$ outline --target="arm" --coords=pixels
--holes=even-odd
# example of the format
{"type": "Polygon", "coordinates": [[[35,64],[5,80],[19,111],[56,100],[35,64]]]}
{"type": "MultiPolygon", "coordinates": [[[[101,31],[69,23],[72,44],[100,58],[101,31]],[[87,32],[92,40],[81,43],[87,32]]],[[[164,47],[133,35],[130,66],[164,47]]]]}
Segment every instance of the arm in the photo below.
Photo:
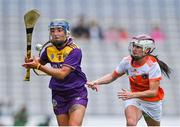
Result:
{"type": "Polygon", "coordinates": [[[102,77],[96,80],[91,82],[87,82],[88,87],[92,88],[94,91],[94,88],[97,92],[97,86],[100,85],[104,84],[108,84],[112,82],[118,78],[119,77],[120,77],[125,74],[126,70],[126,66],[127,64],[125,63],[129,62],[125,59],[124,59],[122,60],[121,61],[119,65],[118,65],[114,71],[115,72],[113,72],[102,77]]]}
{"type": "Polygon", "coordinates": [[[31,68],[38,69],[48,74],[49,75],[58,79],[63,79],[73,71],[74,70],[70,67],[66,66],[62,66],[62,68],[54,68],[42,65],[40,61],[39,57],[32,57],[34,58],[30,58],[32,59],[26,62],[21,66],[24,66],[26,68],[31,68]]]}
{"type": "Polygon", "coordinates": [[[110,83],[114,81],[119,77],[123,75],[125,73],[118,74],[115,72],[111,72],[113,73],[110,73],[94,81],[96,84],[97,85],[109,84],[110,83]]]}
{"type": "Polygon", "coordinates": [[[72,70],[73,72],[73,69],[67,66],[62,66],[62,68],[54,68],[41,65],[39,68],[39,70],[40,70],[51,76],[56,78],[59,79],[63,80],[65,77],[71,73],[72,70]]]}
{"type": "Polygon", "coordinates": [[[43,52],[42,56],[41,54],[41,60],[37,57],[32,59],[34,60],[28,63],[23,64],[24,67],[29,68],[33,68],[38,69],[44,72],[49,75],[58,79],[61,79],[62,80],[73,71],[77,68],[76,67],[80,66],[81,56],[82,58],[81,50],[77,48],[76,48],[72,50],[65,59],[63,64],[62,68],[55,68],[44,66],[48,60],[46,52],[43,52]]]}
{"type": "MultiPolygon", "coordinates": [[[[33,60],[33,58],[29,58],[29,59],[25,56],[24,62],[26,63],[34,61],[33,60]]],[[[41,57],[36,57],[36,59],[40,64],[45,65],[46,63],[39,58],[41,57]]]]}
{"type": "Polygon", "coordinates": [[[157,95],[160,83],[159,79],[158,81],[150,81],[150,89],[142,92],[137,92],[133,93],[133,97],[135,98],[140,97],[155,97],[157,95]]]}
{"type": "Polygon", "coordinates": [[[118,97],[124,100],[130,99],[133,98],[148,97],[155,97],[157,95],[160,83],[160,81],[158,80],[154,81],[156,80],[152,81],[150,81],[150,85],[149,90],[144,91],[140,92],[130,92],[124,89],[121,90],[123,91],[118,92],[118,97]]]}
{"type": "Polygon", "coordinates": [[[94,81],[88,82],[85,84],[89,86],[88,87],[94,90],[98,91],[97,85],[98,86],[99,85],[108,84],[112,82],[117,79],[117,78],[122,76],[123,75],[125,74],[123,73],[117,74],[117,72],[115,71],[112,73],[110,73],[94,81]]]}

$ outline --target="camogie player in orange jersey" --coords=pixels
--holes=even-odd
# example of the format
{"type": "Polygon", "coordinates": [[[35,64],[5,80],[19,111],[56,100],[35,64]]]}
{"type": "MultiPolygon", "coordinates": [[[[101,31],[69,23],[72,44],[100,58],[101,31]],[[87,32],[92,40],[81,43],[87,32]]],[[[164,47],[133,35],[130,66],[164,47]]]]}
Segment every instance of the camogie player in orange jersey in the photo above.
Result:
{"type": "Polygon", "coordinates": [[[118,93],[118,97],[123,100],[124,100],[125,104],[125,109],[126,125],[129,126],[136,126],[141,117],[144,116],[144,118],[148,126],[160,126],[160,123],[162,111],[162,100],[164,96],[164,94],[163,90],[160,86],[160,81],[162,77],[161,74],[162,71],[168,78],[170,73],[170,69],[167,64],[161,61],[155,56],[151,54],[155,48],[155,43],[153,39],[149,36],[147,35],[138,35],[140,36],[133,37],[132,40],[129,45],[129,51],[130,55],[126,57],[123,58],[120,63],[113,72],[102,77],[94,81],[88,82],[87,83],[88,87],[93,89],[97,91],[97,86],[100,85],[104,84],[108,84],[125,74],[129,77],[130,87],[130,91],[123,89],[119,92],[118,93]]]}

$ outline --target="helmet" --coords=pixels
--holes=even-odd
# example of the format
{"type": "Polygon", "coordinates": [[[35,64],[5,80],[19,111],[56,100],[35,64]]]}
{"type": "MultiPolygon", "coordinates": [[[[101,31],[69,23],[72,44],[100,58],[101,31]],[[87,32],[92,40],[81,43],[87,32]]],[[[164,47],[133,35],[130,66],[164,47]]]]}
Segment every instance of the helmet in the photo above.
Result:
{"type": "Polygon", "coordinates": [[[62,19],[54,19],[50,22],[49,27],[49,29],[54,28],[63,28],[63,30],[64,30],[66,35],[69,35],[70,33],[70,29],[69,24],[66,20],[62,19]]]}
{"type": "Polygon", "coordinates": [[[49,26],[49,30],[52,28],[62,28],[64,30],[65,34],[66,35],[62,37],[66,40],[61,41],[57,40],[59,41],[55,40],[52,40],[51,38],[51,34],[49,34],[49,38],[52,44],[58,48],[62,46],[66,41],[70,34],[70,31],[69,24],[66,20],[62,19],[54,19],[50,22],[49,26]]]}
{"type": "Polygon", "coordinates": [[[143,51],[143,55],[142,57],[148,54],[152,53],[155,48],[155,42],[153,38],[147,35],[143,34],[144,35],[139,35],[132,38],[131,42],[129,44],[129,51],[131,56],[134,56],[133,51],[133,46],[135,45],[141,47],[143,51]],[[148,48],[148,53],[147,51],[148,48]]]}

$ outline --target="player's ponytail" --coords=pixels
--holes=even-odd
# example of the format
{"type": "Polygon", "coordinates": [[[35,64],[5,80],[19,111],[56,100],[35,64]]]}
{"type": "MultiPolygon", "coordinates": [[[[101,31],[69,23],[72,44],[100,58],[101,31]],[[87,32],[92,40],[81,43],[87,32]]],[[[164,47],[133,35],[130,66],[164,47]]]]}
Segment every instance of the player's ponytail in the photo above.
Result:
{"type": "Polygon", "coordinates": [[[152,55],[154,57],[155,57],[159,65],[162,72],[166,77],[170,78],[170,76],[169,76],[171,72],[171,68],[165,63],[158,58],[156,54],[156,56],[152,55]]]}

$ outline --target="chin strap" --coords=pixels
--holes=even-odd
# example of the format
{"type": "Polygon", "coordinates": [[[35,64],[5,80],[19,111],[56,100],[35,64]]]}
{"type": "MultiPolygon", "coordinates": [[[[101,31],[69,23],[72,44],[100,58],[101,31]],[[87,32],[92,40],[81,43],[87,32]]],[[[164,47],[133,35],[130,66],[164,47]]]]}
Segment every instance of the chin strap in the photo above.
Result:
{"type": "Polygon", "coordinates": [[[63,41],[62,41],[55,41],[51,43],[56,47],[60,47],[65,44],[64,43],[63,41]]]}
{"type": "Polygon", "coordinates": [[[51,41],[51,42],[57,49],[61,49],[63,46],[67,44],[67,39],[64,41],[51,41]]]}

